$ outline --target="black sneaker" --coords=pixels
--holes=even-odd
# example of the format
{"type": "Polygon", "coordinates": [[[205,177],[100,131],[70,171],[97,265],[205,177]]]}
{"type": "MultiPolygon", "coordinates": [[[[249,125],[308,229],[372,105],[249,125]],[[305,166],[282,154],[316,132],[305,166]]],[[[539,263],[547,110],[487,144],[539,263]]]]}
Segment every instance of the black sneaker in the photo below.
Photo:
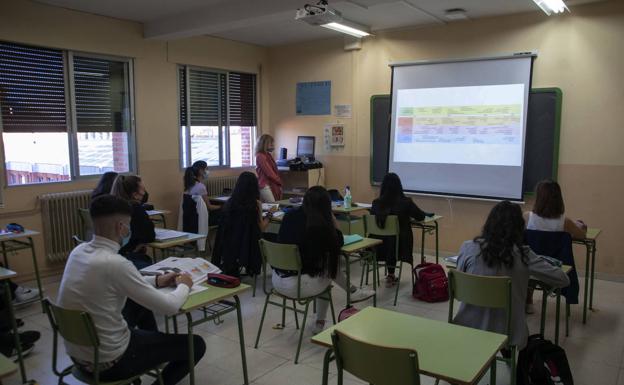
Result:
{"type": "MultiPolygon", "coordinates": [[[[20,333],[19,336],[21,343],[22,354],[25,355],[29,353],[34,347],[35,342],[39,340],[40,336],[40,333],[36,331],[25,331],[27,332],[20,333]]],[[[0,352],[6,356],[11,357],[17,357],[17,350],[15,347],[13,333],[7,333],[2,336],[2,349],[0,349],[0,352]]]]}

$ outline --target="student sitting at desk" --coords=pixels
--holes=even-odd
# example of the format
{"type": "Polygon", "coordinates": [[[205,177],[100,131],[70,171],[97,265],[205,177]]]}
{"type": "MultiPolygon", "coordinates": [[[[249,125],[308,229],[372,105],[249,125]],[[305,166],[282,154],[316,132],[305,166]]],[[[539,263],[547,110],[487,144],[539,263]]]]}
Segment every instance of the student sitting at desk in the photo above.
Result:
{"type": "Polygon", "coordinates": [[[262,261],[258,242],[269,223],[269,218],[263,218],[257,177],[252,172],[243,172],[238,178],[232,194],[223,207],[221,220],[216,237],[212,262],[219,266],[225,274],[239,276],[243,267],[247,275],[253,276],[259,274],[262,261]]]}
{"type": "MultiPolygon", "coordinates": [[[[574,221],[565,216],[565,207],[561,189],[558,183],[552,180],[543,180],[537,184],[536,189],[535,202],[532,211],[524,213],[527,230],[532,230],[558,232],[568,232],[575,239],[582,239],[586,237],[587,226],[581,221],[574,221]]],[[[533,289],[529,289],[527,296],[526,312],[529,314],[534,314],[533,301],[533,289]]]]}
{"type": "MultiPolygon", "coordinates": [[[[352,290],[351,299],[355,301],[371,296],[375,293],[369,289],[358,289],[347,281],[346,274],[340,270],[340,255],[344,240],[341,231],[337,229],[336,220],[332,212],[331,200],[326,188],[319,186],[314,186],[307,191],[304,197],[302,206],[286,213],[281,224],[278,236],[278,242],[298,245],[302,261],[301,282],[301,295],[305,297],[317,294],[325,290],[332,280],[339,286],[345,290],[352,290]]],[[[297,297],[297,272],[275,270],[272,276],[272,282],[275,289],[284,294],[293,297],[297,297]]],[[[322,300],[318,300],[317,318],[314,330],[315,334],[323,330],[329,302],[322,300]]]]}
{"type": "Polygon", "coordinates": [[[146,211],[143,205],[148,200],[148,194],[140,177],[135,175],[120,175],[116,178],[110,193],[131,203],[132,209],[130,238],[121,246],[120,253],[133,262],[138,269],[146,267],[153,263],[146,253],[146,244],[155,241],[155,234],[154,225],[146,211]]]}
{"type": "Polygon", "coordinates": [[[574,221],[565,216],[565,207],[561,189],[558,183],[552,180],[545,180],[538,183],[536,187],[536,191],[535,202],[532,210],[524,214],[527,224],[526,228],[529,230],[550,231],[564,231],[569,233],[575,239],[584,239],[587,231],[587,225],[580,220],[574,221]]]}
{"type": "MultiPolygon", "coordinates": [[[[97,198],[91,203],[90,213],[94,226],[94,237],[92,241],[77,246],[68,258],[59,291],[58,305],[64,308],[85,311],[92,317],[100,342],[99,354],[100,380],[108,382],[124,379],[143,372],[160,364],[168,363],[162,372],[164,384],[171,385],[178,383],[189,371],[188,335],[162,333],[129,328],[122,315],[122,308],[128,298],[148,308],[163,314],[171,315],[177,313],[186,300],[193,282],[189,276],[172,273],[154,277],[143,277],[132,264],[118,253],[119,245],[129,236],[131,216],[134,210],[128,202],[115,196],[106,195],[97,198]],[[156,288],[177,286],[174,291],[165,293],[156,288]]],[[[93,352],[90,348],[65,342],[66,350],[76,365],[89,372],[93,371],[93,352]]],[[[194,360],[197,364],[205,352],[205,343],[201,337],[194,335],[194,360]]]]}
{"type": "Polygon", "coordinates": [[[258,176],[261,201],[267,203],[272,203],[281,199],[282,195],[282,183],[275,160],[271,154],[274,150],[274,141],[273,137],[267,134],[263,134],[257,141],[255,152],[256,154],[256,172],[258,176]]]}
{"type": "MultiPolygon", "coordinates": [[[[387,216],[392,215],[397,215],[399,222],[399,257],[403,262],[413,263],[413,235],[410,221],[412,219],[416,221],[422,221],[425,217],[425,213],[409,198],[405,196],[400,178],[396,173],[388,173],[383,179],[380,191],[380,196],[372,202],[371,214],[375,215],[377,224],[380,228],[384,228],[387,216]]],[[[385,260],[388,267],[388,274],[386,277],[386,287],[391,287],[397,284],[399,278],[394,275],[396,262],[395,257],[395,240],[391,237],[382,237],[389,239],[384,239],[384,244],[378,248],[378,260],[385,260]]]]}
{"type": "MultiPolygon", "coordinates": [[[[129,203],[132,209],[130,224],[130,231],[126,237],[122,241],[119,253],[128,259],[139,270],[152,264],[151,258],[147,254],[146,244],[155,241],[155,235],[154,225],[143,206],[147,199],[147,193],[140,177],[133,175],[118,175],[113,184],[110,194],[129,203]]],[[[157,331],[158,327],[153,312],[130,299],[129,298],[123,310],[123,313],[129,327],[152,331],[157,331]]]]}
{"type": "Polygon", "coordinates": [[[208,194],[205,183],[208,176],[207,163],[204,161],[196,161],[192,166],[186,168],[183,180],[184,184],[184,194],[202,196],[203,199],[210,214],[209,217],[209,225],[217,225],[219,222],[218,218],[219,218],[221,206],[219,205],[213,205],[208,198],[208,194]]]}
{"type": "MultiPolygon", "coordinates": [[[[538,256],[528,247],[524,245],[524,222],[520,206],[504,201],[497,204],[491,211],[480,235],[473,240],[464,242],[460,250],[457,262],[457,270],[475,275],[496,276],[508,276],[512,278],[511,335],[510,343],[521,349],[526,345],[528,333],[524,308],[527,292],[529,277],[532,276],[549,286],[559,288],[569,285],[569,279],[562,269],[547,262],[538,256]]],[[[503,309],[489,309],[462,303],[456,316],[454,322],[460,325],[504,334],[506,330],[506,315],[503,309]]]]}
{"type": "Polygon", "coordinates": [[[105,172],[101,177],[96,187],[92,192],[91,198],[92,200],[102,195],[110,194],[112,189],[113,184],[118,175],[118,172],[105,172]]]}

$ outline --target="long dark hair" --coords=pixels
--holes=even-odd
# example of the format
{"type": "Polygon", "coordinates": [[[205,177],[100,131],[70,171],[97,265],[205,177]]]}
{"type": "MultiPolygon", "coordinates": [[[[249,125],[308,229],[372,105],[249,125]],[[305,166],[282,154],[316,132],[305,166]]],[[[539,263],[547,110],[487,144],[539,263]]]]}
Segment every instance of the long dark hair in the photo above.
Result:
{"type": "Polygon", "coordinates": [[[398,175],[394,173],[387,173],[384,178],[381,185],[379,200],[379,210],[376,216],[376,223],[380,228],[384,228],[387,217],[390,213],[391,209],[395,206],[398,201],[405,198],[402,184],[398,175]]]}
{"type": "Polygon", "coordinates": [[[536,199],[532,212],[543,218],[558,218],[564,214],[565,208],[561,189],[558,183],[552,180],[543,180],[536,185],[536,199]]]}
{"type": "Polygon", "coordinates": [[[524,233],[525,223],[520,206],[507,201],[502,201],[493,207],[482,229],[482,234],[474,239],[480,246],[481,255],[488,267],[497,267],[503,265],[509,268],[513,267],[514,259],[514,255],[516,251],[520,252],[522,262],[527,265],[528,261],[527,256],[523,247],[524,241],[524,233]]]}
{"type": "Polygon", "coordinates": [[[223,209],[242,209],[257,208],[257,202],[260,198],[258,180],[255,174],[251,172],[246,171],[240,174],[230,197],[223,209]]]}
{"type": "Polygon", "coordinates": [[[101,177],[97,185],[93,191],[90,199],[94,199],[99,196],[104,195],[110,194],[112,189],[113,183],[118,174],[117,172],[109,172],[105,172],[101,177]]]}
{"type": "Polygon", "coordinates": [[[319,271],[326,272],[330,278],[335,278],[337,273],[340,248],[336,239],[337,234],[333,219],[332,208],[330,196],[326,189],[321,186],[314,186],[307,191],[303,199],[302,208],[306,216],[306,252],[318,257],[318,262],[317,267],[319,271]]]}
{"type": "Polygon", "coordinates": [[[193,187],[196,183],[200,174],[201,170],[192,166],[186,168],[185,171],[183,179],[184,189],[184,191],[186,191],[193,187]]]}

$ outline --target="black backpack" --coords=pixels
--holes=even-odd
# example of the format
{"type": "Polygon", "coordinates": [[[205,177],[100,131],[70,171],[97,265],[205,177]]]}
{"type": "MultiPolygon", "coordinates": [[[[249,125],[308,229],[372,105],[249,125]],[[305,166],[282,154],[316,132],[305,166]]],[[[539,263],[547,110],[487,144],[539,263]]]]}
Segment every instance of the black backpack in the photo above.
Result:
{"type": "Polygon", "coordinates": [[[538,334],[529,336],[527,346],[520,353],[518,359],[516,385],[574,385],[571,371],[569,365],[564,349],[546,340],[541,335],[538,334]]]}

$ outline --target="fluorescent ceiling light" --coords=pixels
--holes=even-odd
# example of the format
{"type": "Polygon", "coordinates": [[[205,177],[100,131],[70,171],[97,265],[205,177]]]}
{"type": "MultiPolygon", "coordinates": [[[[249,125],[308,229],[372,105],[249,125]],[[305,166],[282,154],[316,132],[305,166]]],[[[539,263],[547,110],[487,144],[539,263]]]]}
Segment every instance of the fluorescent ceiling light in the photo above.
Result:
{"type": "Polygon", "coordinates": [[[554,13],[555,14],[561,13],[568,9],[563,0],[532,0],[549,16],[554,13]]]}
{"type": "Polygon", "coordinates": [[[343,33],[356,37],[360,38],[371,35],[370,33],[363,30],[363,28],[358,28],[349,26],[343,23],[332,22],[325,24],[321,25],[322,27],[343,33]]]}

